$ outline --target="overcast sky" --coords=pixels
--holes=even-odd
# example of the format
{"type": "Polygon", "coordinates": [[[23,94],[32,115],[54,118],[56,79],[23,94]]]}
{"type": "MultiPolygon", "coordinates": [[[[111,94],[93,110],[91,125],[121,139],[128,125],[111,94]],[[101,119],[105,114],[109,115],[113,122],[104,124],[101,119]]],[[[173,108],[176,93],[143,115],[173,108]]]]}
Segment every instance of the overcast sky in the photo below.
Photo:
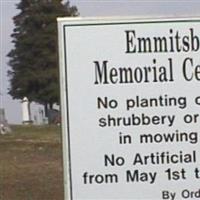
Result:
{"type": "MultiPolygon", "coordinates": [[[[181,0],[177,1],[173,0],[153,0],[155,1],[147,0],[141,0],[137,1],[133,0],[71,0],[71,5],[76,5],[79,11],[80,15],[85,17],[88,16],[132,16],[138,18],[147,16],[150,17],[179,17],[200,16],[200,0],[181,0]]],[[[7,88],[9,87],[9,83],[7,75],[7,71],[9,68],[7,64],[8,60],[6,56],[9,51],[13,48],[10,36],[12,32],[14,27],[12,19],[18,12],[16,8],[16,3],[21,2],[18,0],[0,0],[0,65],[0,107],[5,108],[6,112],[6,116],[9,123],[21,123],[22,119],[21,114],[21,108],[20,101],[14,101],[7,93],[7,88]]]]}

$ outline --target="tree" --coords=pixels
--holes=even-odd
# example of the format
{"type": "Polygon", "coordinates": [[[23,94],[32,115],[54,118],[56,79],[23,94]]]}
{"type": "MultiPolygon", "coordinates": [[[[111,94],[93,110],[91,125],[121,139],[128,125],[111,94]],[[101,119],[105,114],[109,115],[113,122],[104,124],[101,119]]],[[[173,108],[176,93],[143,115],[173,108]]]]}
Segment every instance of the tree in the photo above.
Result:
{"type": "Polygon", "coordinates": [[[70,2],[62,3],[62,0],[21,0],[17,7],[21,12],[13,18],[15,26],[12,36],[14,45],[14,49],[9,52],[8,57],[10,58],[9,63],[11,69],[8,73],[10,80],[9,94],[15,99],[22,99],[26,96],[30,100],[50,107],[55,103],[59,103],[59,78],[58,71],[57,34],[57,23],[56,18],[66,16],[77,16],[78,12],[76,6],[70,6],[70,2]]]}

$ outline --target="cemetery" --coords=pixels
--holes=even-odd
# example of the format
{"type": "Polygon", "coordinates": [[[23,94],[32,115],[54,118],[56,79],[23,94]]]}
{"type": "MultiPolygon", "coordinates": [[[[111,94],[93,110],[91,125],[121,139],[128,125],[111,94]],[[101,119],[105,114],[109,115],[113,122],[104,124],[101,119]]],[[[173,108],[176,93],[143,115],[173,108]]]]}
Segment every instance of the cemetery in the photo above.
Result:
{"type": "MultiPolygon", "coordinates": [[[[6,43],[2,39],[3,56],[0,94],[6,95],[0,100],[0,200],[95,200],[128,199],[135,200],[142,199],[146,200],[165,199],[175,200],[186,199],[200,199],[199,183],[200,177],[200,154],[199,141],[200,133],[199,128],[200,116],[199,112],[200,98],[199,92],[200,70],[199,54],[200,50],[200,26],[199,14],[195,17],[185,15],[186,10],[182,9],[185,17],[181,16],[175,8],[173,15],[166,15],[167,7],[163,5],[162,16],[158,15],[160,2],[150,2],[144,1],[140,9],[136,5],[137,1],[115,1],[95,1],[95,4],[90,1],[85,1],[82,6],[80,1],[73,1],[81,7],[80,11],[68,1],[58,0],[17,0],[15,7],[16,13],[11,12],[13,25],[9,32],[3,33],[6,43]],[[117,7],[119,17],[114,17],[114,11],[117,7]],[[103,17],[105,9],[111,17],[103,17]],[[130,17],[121,17],[124,12],[129,13],[130,17]],[[153,4],[157,6],[157,10],[149,9],[153,4]],[[87,5],[98,5],[94,10],[87,5]],[[88,13],[92,14],[96,17],[86,17],[88,13]],[[126,9],[119,10],[126,4],[126,9]],[[86,9],[86,13],[78,17],[86,9]],[[138,12],[142,14],[139,18],[138,12]]],[[[2,30],[6,30],[8,17],[11,22],[11,15],[7,16],[7,9],[1,9],[4,23],[2,30]]],[[[12,1],[3,1],[0,6],[8,8],[12,1]]]]}
{"type": "Polygon", "coordinates": [[[0,108],[0,158],[1,162],[0,169],[0,200],[6,200],[10,199],[19,200],[30,199],[28,200],[49,199],[63,200],[64,196],[63,185],[63,175],[61,143],[60,114],[57,109],[48,110],[48,116],[44,117],[44,110],[43,106],[29,102],[28,98],[25,96],[21,102],[21,108],[22,120],[20,125],[9,124],[6,114],[6,110],[4,108],[0,108]]]}

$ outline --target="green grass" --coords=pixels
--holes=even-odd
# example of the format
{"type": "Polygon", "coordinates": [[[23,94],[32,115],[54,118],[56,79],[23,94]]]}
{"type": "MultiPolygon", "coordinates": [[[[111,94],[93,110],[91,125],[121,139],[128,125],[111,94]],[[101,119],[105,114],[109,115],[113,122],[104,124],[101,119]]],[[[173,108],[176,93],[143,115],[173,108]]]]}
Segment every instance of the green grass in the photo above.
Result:
{"type": "Polygon", "coordinates": [[[62,166],[61,136],[60,127],[56,126],[12,126],[12,133],[7,135],[0,135],[0,200],[63,200],[63,189],[62,166]]]}

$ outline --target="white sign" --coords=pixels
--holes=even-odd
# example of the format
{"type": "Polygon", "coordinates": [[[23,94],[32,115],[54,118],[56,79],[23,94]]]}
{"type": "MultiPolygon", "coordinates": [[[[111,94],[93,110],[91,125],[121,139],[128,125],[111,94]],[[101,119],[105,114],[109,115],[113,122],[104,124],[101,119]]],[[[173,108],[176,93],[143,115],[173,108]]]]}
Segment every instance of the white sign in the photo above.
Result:
{"type": "Polygon", "coordinates": [[[66,194],[66,199],[130,199],[134,200],[143,199],[167,199],[171,200],[178,199],[200,199],[200,77],[200,19],[133,20],[129,19],[122,20],[112,19],[70,20],[66,19],[59,19],[60,73],[61,77],[61,90],[63,117],[63,141],[66,194]]]}

